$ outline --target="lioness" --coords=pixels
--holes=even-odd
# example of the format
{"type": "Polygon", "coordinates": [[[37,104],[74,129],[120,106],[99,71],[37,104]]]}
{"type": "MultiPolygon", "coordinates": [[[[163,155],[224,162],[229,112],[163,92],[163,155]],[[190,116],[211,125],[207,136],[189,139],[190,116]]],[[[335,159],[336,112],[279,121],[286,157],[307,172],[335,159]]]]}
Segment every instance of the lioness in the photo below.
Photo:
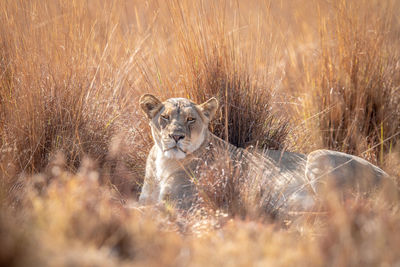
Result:
{"type": "Polygon", "coordinates": [[[208,130],[208,126],[218,108],[218,102],[214,97],[202,104],[198,105],[185,98],[169,98],[164,103],[151,94],[146,94],[140,97],[140,106],[149,120],[152,134],[155,143],[151,149],[147,159],[145,179],[139,201],[144,204],[151,203],[159,203],[166,200],[173,202],[180,208],[187,209],[191,207],[196,195],[196,172],[200,165],[206,165],[216,160],[219,153],[227,152],[228,156],[240,170],[240,176],[246,172],[249,182],[254,182],[256,178],[259,183],[272,188],[278,192],[280,199],[306,208],[312,206],[322,185],[329,181],[339,186],[349,184],[356,187],[360,184],[370,183],[375,184],[379,182],[382,176],[386,176],[385,172],[361,158],[346,154],[327,150],[318,150],[306,155],[281,151],[269,151],[250,153],[245,150],[237,148],[218,138],[208,130]],[[263,181],[259,182],[260,170],[263,181]]]}
{"type": "Polygon", "coordinates": [[[198,164],[199,159],[206,153],[206,147],[212,142],[219,145],[220,141],[217,137],[211,134],[208,129],[208,124],[213,117],[218,107],[218,102],[214,97],[201,105],[197,105],[187,99],[181,98],[172,98],[162,102],[152,95],[146,94],[140,98],[140,105],[150,122],[152,134],[155,143],[150,151],[147,159],[145,179],[139,201],[142,203],[156,203],[165,200],[174,201],[179,207],[186,208],[191,206],[195,192],[195,189],[190,172],[195,169],[198,164]]]}

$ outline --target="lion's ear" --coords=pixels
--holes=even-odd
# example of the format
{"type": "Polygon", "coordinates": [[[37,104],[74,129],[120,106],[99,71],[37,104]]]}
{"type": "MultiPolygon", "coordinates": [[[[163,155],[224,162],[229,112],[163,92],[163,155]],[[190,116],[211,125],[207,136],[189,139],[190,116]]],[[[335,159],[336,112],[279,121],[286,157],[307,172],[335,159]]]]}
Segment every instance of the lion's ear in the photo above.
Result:
{"type": "Polygon", "coordinates": [[[215,98],[213,97],[207,101],[199,106],[204,115],[206,116],[209,121],[211,121],[213,118],[218,108],[218,100],[215,98]]]}
{"type": "Polygon", "coordinates": [[[145,94],[141,96],[139,101],[140,105],[141,108],[146,115],[149,119],[153,119],[154,117],[162,107],[162,102],[154,96],[150,94],[145,94]]]}

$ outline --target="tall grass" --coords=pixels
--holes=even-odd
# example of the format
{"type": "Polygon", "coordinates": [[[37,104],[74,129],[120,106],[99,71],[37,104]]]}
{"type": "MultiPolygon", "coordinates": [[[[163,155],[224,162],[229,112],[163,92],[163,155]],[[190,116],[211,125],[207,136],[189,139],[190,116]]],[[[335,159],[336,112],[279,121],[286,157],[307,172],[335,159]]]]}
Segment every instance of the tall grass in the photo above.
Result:
{"type": "MultiPolygon", "coordinates": [[[[115,125],[134,119],[138,114],[136,110],[132,111],[130,84],[135,82],[128,72],[133,68],[130,63],[135,55],[127,50],[138,49],[123,39],[124,29],[117,29],[123,8],[100,2],[87,4],[57,2],[51,3],[15,1],[5,1],[1,5],[2,19],[1,33],[3,41],[1,45],[2,67],[1,93],[2,105],[2,151],[6,153],[2,167],[4,176],[11,179],[21,173],[34,173],[44,171],[54,153],[61,152],[65,154],[67,167],[74,171],[79,167],[84,156],[88,156],[102,166],[107,160],[111,138],[117,133],[120,135],[133,128],[128,127],[115,129],[115,125]],[[115,12],[105,12],[115,7],[115,12]]],[[[139,169],[143,162],[138,161],[139,169]]]]}
{"type": "Polygon", "coordinates": [[[199,103],[215,95],[222,106],[210,127],[215,134],[239,147],[283,148],[305,153],[318,148],[329,148],[359,155],[382,166],[395,177],[400,177],[398,149],[400,126],[400,38],[399,1],[261,1],[151,1],[117,0],[72,1],[6,0],[0,2],[0,205],[0,263],[8,265],[44,264],[49,265],[128,265],[132,264],[165,265],[292,265],[299,262],[309,265],[360,265],[395,264],[400,261],[396,249],[400,244],[397,233],[399,224],[398,201],[387,204],[379,195],[343,205],[332,195],[326,195],[325,210],[294,215],[278,221],[264,220],[257,206],[260,199],[240,176],[209,171],[201,182],[207,202],[201,209],[185,215],[169,208],[137,207],[136,200],[143,180],[145,160],[152,143],[149,129],[137,103],[141,93],[150,92],[164,99],[177,96],[190,98],[199,103]]]}
{"type": "Polygon", "coordinates": [[[289,75],[285,77],[286,84],[291,93],[299,95],[303,99],[304,126],[314,130],[316,134],[305,130],[314,142],[321,146],[358,155],[382,165],[386,154],[390,153],[398,142],[399,123],[398,64],[399,59],[398,38],[399,20],[391,11],[399,9],[399,4],[396,0],[383,3],[375,1],[338,1],[330,3],[319,3],[315,9],[317,22],[304,37],[307,42],[304,49],[309,53],[308,57],[292,48],[288,49],[290,60],[288,66],[289,75]],[[314,34],[315,42],[309,43],[310,33],[314,34]],[[296,69],[302,69],[301,73],[296,73],[296,69]]]}
{"type": "Polygon", "coordinates": [[[350,2],[340,1],[332,7],[333,13],[330,19],[321,18],[320,32],[321,36],[321,54],[318,66],[319,70],[316,82],[318,88],[315,94],[315,99],[320,99],[317,111],[329,110],[326,114],[320,117],[320,125],[323,141],[328,147],[368,157],[376,162],[382,163],[384,155],[397,143],[400,126],[398,118],[400,114],[398,87],[399,74],[398,70],[399,49],[395,47],[391,39],[392,29],[395,18],[388,11],[398,6],[391,2],[382,3],[378,2],[350,2]],[[366,5],[370,5],[369,9],[361,9],[366,5]],[[391,136],[395,136],[386,142],[382,142],[391,136]],[[362,154],[365,150],[370,153],[362,154]]]}
{"type": "Polygon", "coordinates": [[[227,2],[218,2],[208,5],[200,2],[193,6],[188,3],[174,3],[169,7],[173,21],[173,26],[177,32],[178,48],[183,54],[177,59],[180,72],[184,73],[182,85],[184,96],[200,103],[213,96],[218,98],[221,104],[220,115],[211,125],[213,132],[220,137],[239,147],[246,147],[250,145],[257,145],[263,148],[272,148],[276,149],[284,147],[288,129],[287,120],[272,111],[272,98],[276,92],[279,77],[276,68],[271,64],[281,57],[277,40],[269,35],[265,35],[261,33],[271,31],[272,26],[269,20],[269,5],[253,3],[261,12],[254,12],[255,10],[246,10],[246,19],[241,19],[240,8],[233,12],[240,18],[223,20],[227,15],[229,9],[235,9],[235,4],[227,2]],[[265,16],[265,24],[249,32],[242,30],[251,25],[255,24],[261,13],[265,16]]]}

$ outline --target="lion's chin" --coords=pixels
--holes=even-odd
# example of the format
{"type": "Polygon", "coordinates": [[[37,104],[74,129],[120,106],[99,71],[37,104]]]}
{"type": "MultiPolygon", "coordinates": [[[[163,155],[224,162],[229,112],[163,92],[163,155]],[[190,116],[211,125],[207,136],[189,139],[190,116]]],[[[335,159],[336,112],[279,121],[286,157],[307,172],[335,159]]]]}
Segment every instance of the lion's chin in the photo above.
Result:
{"type": "Polygon", "coordinates": [[[164,154],[167,158],[176,159],[184,159],[186,156],[186,154],[182,151],[176,148],[172,148],[174,149],[170,149],[164,152],[164,154]]]}

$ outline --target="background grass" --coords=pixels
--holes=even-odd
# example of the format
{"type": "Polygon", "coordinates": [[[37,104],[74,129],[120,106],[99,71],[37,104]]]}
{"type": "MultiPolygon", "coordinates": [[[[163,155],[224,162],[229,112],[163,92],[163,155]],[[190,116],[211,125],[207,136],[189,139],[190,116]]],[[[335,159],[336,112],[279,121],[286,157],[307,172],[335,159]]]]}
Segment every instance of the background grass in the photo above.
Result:
{"type": "MultiPolygon", "coordinates": [[[[299,262],[305,265],[358,265],[399,264],[399,205],[395,195],[389,205],[380,195],[342,205],[333,195],[326,196],[324,211],[293,216],[286,220],[271,221],[259,216],[240,218],[210,205],[200,211],[184,216],[169,208],[163,211],[134,207],[143,180],[146,155],[152,144],[149,128],[138,107],[138,99],[142,93],[150,92],[164,99],[177,96],[190,98],[199,103],[215,95],[221,103],[219,114],[210,127],[215,134],[240,147],[284,148],[304,154],[318,148],[328,148],[361,156],[382,167],[398,181],[400,174],[399,142],[400,138],[400,1],[304,1],[142,1],[126,0],[104,1],[38,1],[0,1],[0,177],[1,181],[0,244],[0,264],[5,265],[111,265],[122,264],[179,265],[292,265],[299,262]]],[[[237,192],[231,188],[225,197],[233,199],[237,192]]]]}

